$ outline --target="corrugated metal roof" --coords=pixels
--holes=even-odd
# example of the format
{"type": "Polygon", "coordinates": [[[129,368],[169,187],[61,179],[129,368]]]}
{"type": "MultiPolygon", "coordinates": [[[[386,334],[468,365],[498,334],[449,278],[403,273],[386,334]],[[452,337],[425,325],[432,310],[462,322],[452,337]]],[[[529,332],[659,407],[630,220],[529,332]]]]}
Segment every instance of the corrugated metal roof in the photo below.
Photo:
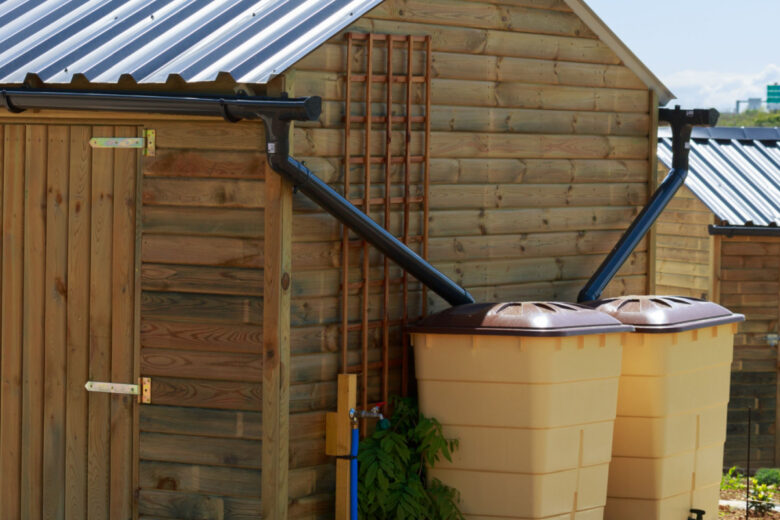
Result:
{"type": "Polygon", "coordinates": [[[198,0],[50,0],[46,1],[8,0],[0,4],[0,83],[21,84],[29,73],[37,75],[42,82],[53,84],[68,84],[79,74],[94,83],[117,83],[122,75],[130,75],[137,83],[164,83],[171,77],[179,77],[188,82],[206,82],[216,80],[220,73],[228,74],[238,83],[266,83],[369,10],[382,0],[198,0]]]}
{"type": "MultiPolygon", "coordinates": [[[[691,141],[690,170],[685,184],[718,218],[728,225],[780,226],[780,128],[717,128],[694,128],[691,141]]],[[[664,165],[671,168],[672,152],[671,129],[663,126],[659,130],[658,157],[664,165]]]]}

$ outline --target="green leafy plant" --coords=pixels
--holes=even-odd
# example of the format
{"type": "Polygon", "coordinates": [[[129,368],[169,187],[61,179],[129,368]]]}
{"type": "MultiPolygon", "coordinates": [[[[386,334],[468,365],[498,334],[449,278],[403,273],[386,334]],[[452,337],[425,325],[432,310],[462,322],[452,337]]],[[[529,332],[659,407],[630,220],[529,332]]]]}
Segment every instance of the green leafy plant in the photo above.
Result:
{"type": "Polygon", "coordinates": [[[459,496],[456,490],[445,485],[436,479],[427,479],[426,466],[432,467],[443,458],[451,461],[451,455],[458,445],[457,440],[444,438],[440,424],[435,419],[422,416],[413,400],[405,398],[392,398],[391,402],[393,409],[391,425],[379,424],[373,433],[360,443],[358,459],[358,485],[359,515],[361,519],[382,520],[386,519],[403,520],[464,520],[458,506],[459,496]]]}
{"type": "Polygon", "coordinates": [[[748,498],[748,505],[751,511],[753,511],[763,516],[774,509],[774,504],[772,501],[772,494],[768,485],[759,483],[756,478],[751,478],[751,485],[750,494],[748,498]]]}
{"type": "Polygon", "coordinates": [[[765,484],[769,486],[776,486],[780,485],[780,469],[776,468],[760,468],[755,475],[755,480],[760,484],[765,484]]]}
{"type": "Polygon", "coordinates": [[[740,490],[745,489],[744,475],[739,470],[736,466],[732,466],[727,473],[722,476],[721,485],[721,490],[740,490]]]}

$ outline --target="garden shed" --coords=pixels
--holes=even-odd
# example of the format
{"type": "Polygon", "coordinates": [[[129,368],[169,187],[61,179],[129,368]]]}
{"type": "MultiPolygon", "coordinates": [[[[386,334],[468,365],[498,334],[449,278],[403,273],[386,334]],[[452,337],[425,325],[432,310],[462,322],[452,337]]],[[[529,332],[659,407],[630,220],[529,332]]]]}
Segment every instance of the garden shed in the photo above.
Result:
{"type": "MultiPolygon", "coordinates": [[[[655,293],[695,296],[715,301],[746,317],[735,338],[726,450],[724,464],[745,466],[747,459],[748,408],[752,408],[751,467],[775,467],[780,464],[780,425],[776,407],[780,392],[778,384],[778,342],[780,303],[780,134],[777,128],[716,128],[694,128],[691,141],[690,172],[684,185],[658,220],[655,231],[655,293]]],[[[659,133],[658,156],[659,174],[671,163],[670,132],[662,126],[659,133]]]]}
{"type": "MultiPolygon", "coordinates": [[[[647,199],[655,174],[657,108],[673,96],[581,0],[324,0],[118,3],[23,2],[0,6],[0,74],[1,130],[0,211],[2,216],[0,408],[0,509],[7,518],[234,520],[256,518],[332,518],[335,461],[325,455],[325,412],[336,407],[336,375],[357,372],[361,407],[407,388],[402,325],[448,304],[327,214],[306,190],[332,187],[436,268],[482,301],[516,299],[575,299],[578,291],[647,199]],[[291,166],[299,173],[309,171],[284,156],[287,151],[314,172],[295,186],[275,172],[291,166]],[[105,390],[148,393],[137,403],[135,395],[87,391],[87,382],[115,385],[105,390]]],[[[608,295],[646,292],[651,283],[648,245],[643,242],[608,288],[608,295]]]]}

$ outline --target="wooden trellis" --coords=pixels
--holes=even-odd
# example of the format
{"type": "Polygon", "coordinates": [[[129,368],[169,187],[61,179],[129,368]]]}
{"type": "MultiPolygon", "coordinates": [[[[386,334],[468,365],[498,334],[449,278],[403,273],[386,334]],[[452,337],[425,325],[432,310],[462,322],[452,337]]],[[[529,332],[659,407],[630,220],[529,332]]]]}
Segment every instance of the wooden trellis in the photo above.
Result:
{"type": "MultiPolygon", "coordinates": [[[[345,82],[344,196],[367,214],[378,211],[382,214],[384,227],[390,231],[393,210],[402,213],[402,225],[398,238],[427,258],[428,224],[431,40],[429,36],[414,36],[347,33],[347,72],[345,82]],[[376,138],[377,130],[384,133],[384,154],[372,154],[372,138],[376,138]],[[384,70],[376,70],[375,51],[384,49],[384,70]],[[424,141],[418,153],[413,153],[413,135],[424,134],[424,141]],[[393,165],[399,165],[404,176],[401,183],[394,183],[392,177],[393,165]],[[394,71],[394,56],[395,52],[405,53],[404,66],[394,71]],[[378,84],[384,85],[384,95],[374,103],[372,87],[378,84]],[[372,183],[372,172],[377,176],[377,165],[382,173],[384,181],[378,186],[372,183]],[[400,99],[394,97],[394,84],[401,84],[405,87],[400,99]],[[362,153],[354,153],[351,147],[362,137],[362,153]],[[399,148],[393,141],[393,133],[403,135],[404,141],[399,148]],[[360,102],[353,102],[353,95],[363,89],[364,99],[360,102]],[[420,225],[413,229],[412,216],[419,216],[420,225]],[[365,65],[356,67],[354,61],[362,61],[365,65]],[[361,196],[353,197],[353,191],[361,191],[361,196]],[[372,195],[372,190],[382,193],[378,196],[372,195]],[[355,108],[363,114],[354,115],[355,108]],[[420,177],[412,179],[417,170],[420,177]]],[[[382,261],[382,277],[371,279],[369,244],[350,235],[348,229],[342,228],[342,315],[341,368],[343,373],[357,373],[359,377],[359,405],[366,409],[369,405],[369,374],[378,374],[380,382],[380,400],[386,403],[390,389],[390,368],[401,366],[401,391],[405,394],[408,388],[408,348],[406,336],[402,334],[401,359],[390,359],[391,328],[405,325],[420,316],[410,314],[410,281],[406,271],[395,277],[391,276],[391,262],[385,257],[382,261]],[[380,319],[371,319],[369,306],[372,287],[381,289],[382,312],[380,319]],[[359,332],[360,355],[358,364],[349,364],[349,332],[359,332]],[[381,332],[381,352],[378,360],[370,361],[369,334],[373,329],[381,332]],[[350,282],[350,252],[362,251],[359,281],[350,282]],[[361,302],[359,316],[350,316],[351,291],[359,293],[361,302]],[[393,288],[400,287],[401,301],[400,312],[392,313],[393,288]]],[[[425,288],[414,296],[421,299],[418,307],[424,315],[426,308],[425,288]]]]}

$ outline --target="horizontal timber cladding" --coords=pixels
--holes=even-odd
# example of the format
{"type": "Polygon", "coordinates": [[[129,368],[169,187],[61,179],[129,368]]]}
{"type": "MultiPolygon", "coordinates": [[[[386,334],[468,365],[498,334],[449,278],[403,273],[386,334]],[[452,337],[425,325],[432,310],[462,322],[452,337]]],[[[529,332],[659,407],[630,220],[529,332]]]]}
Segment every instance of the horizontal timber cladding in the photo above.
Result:
{"type": "MultiPolygon", "coordinates": [[[[647,200],[651,157],[651,96],[648,88],[559,0],[468,1],[456,0],[387,0],[349,27],[345,32],[382,34],[432,36],[428,245],[429,260],[446,274],[465,286],[478,300],[555,299],[571,301],[647,200]]],[[[298,194],[294,195],[292,311],[291,416],[335,408],[341,320],[341,228],[333,219],[298,194]]],[[[367,108],[365,87],[353,81],[350,110],[345,111],[347,42],[343,34],[333,38],[294,66],[295,94],[319,94],[324,100],[321,120],[295,124],[293,154],[342,194],[344,190],[345,112],[356,122],[369,112],[376,122],[369,141],[374,162],[386,155],[387,88],[384,77],[375,79],[367,108]]],[[[645,292],[647,284],[648,250],[644,240],[605,293],[609,295],[645,292]]],[[[331,482],[320,482],[296,494],[290,509],[302,518],[332,518],[331,482]]],[[[390,135],[391,157],[404,152],[405,83],[392,82],[390,107],[397,120],[390,135]]],[[[370,199],[384,199],[385,164],[377,162],[371,167],[370,199]]],[[[365,132],[361,129],[350,136],[350,155],[362,178],[365,132]]],[[[359,274],[349,274],[349,322],[360,319],[358,291],[359,274]]],[[[371,320],[382,317],[382,286],[371,287],[367,312],[371,320]]],[[[244,246],[250,260],[263,244],[236,243],[224,255],[240,263],[244,246]]],[[[366,46],[355,45],[351,65],[353,75],[365,77],[366,46]]],[[[423,89],[412,89],[410,114],[421,121],[426,109],[423,89]]],[[[369,362],[381,361],[381,327],[369,333],[369,362]]],[[[348,339],[348,365],[360,360],[361,335],[351,330],[348,339]]],[[[409,144],[412,155],[424,155],[424,130],[415,124],[409,144]]],[[[383,259],[374,250],[369,251],[370,280],[382,279],[383,259]]],[[[386,45],[373,45],[372,70],[386,71],[386,45]]],[[[393,48],[392,70],[405,72],[408,59],[406,48],[393,48]]],[[[400,237],[404,233],[400,206],[390,216],[390,231],[400,237]]],[[[393,164],[389,171],[392,187],[404,182],[405,164],[393,164]]],[[[425,74],[422,48],[412,58],[414,75],[425,74]]],[[[418,162],[410,169],[412,185],[422,182],[424,166],[418,162]]],[[[428,294],[428,311],[442,309],[444,302],[428,294]]],[[[380,395],[380,378],[369,378],[372,396],[380,395]]],[[[409,287],[411,302],[421,293],[419,283],[409,287]]],[[[378,205],[369,214],[381,223],[384,215],[378,205]]],[[[412,211],[410,227],[416,231],[423,226],[412,211]]],[[[401,300],[400,285],[391,288],[391,300],[401,300]]],[[[185,275],[171,279],[188,292],[185,275]]],[[[361,260],[359,249],[349,255],[350,266],[361,260]]],[[[391,343],[400,349],[401,337],[392,337],[391,343]]],[[[353,184],[352,198],[364,197],[353,184]]],[[[317,483],[318,473],[312,467],[311,478],[317,483]]],[[[410,246],[422,254],[421,242],[410,246]]]]}
{"type": "Polygon", "coordinates": [[[746,461],[747,423],[747,409],[752,407],[751,467],[778,466],[777,421],[778,382],[777,378],[778,362],[777,347],[770,344],[766,335],[780,332],[780,239],[771,237],[719,237],[721,241],[719,279],[720,295],[719,302],[731,310],[745,315],[746,321],[741,323],[735,339],[734,361],[732,366],[731,397],[729,405],[728,431],[724,464],[745,466],[746,461]]]}
{"type": "MultiPolygon", "coordinates": [[[[260,518],[262,427],[262,356],[264,179],[268,173],[262,146],[264,138],[262,124],[214,122],[150,122],[157,135],[156,155],[143,158],[141,233],[140,373],[152,378],[152,404],[140,407],[139,474],[138,510],[141,518],[212,519],[260,518]]],[[[307,438],[320,416],[302,415],[295,443],[307,438]]],[[[319,465],[319,454],[310,454],[300,465],[319,465]]]]}
{"type": "MultiPolygon", "coordinates": [[[[708,225],[714,223],[713,213],[684,185],[670,202],[655,224],[656,236],[656,290],[657,294],[680,295],[706,299],[714,299],[714,262],[715,248],[714,239],[708,234],[708,225]]],[[[662,177],[669,171],[659,163],[659,176],[662,177]]]]}

